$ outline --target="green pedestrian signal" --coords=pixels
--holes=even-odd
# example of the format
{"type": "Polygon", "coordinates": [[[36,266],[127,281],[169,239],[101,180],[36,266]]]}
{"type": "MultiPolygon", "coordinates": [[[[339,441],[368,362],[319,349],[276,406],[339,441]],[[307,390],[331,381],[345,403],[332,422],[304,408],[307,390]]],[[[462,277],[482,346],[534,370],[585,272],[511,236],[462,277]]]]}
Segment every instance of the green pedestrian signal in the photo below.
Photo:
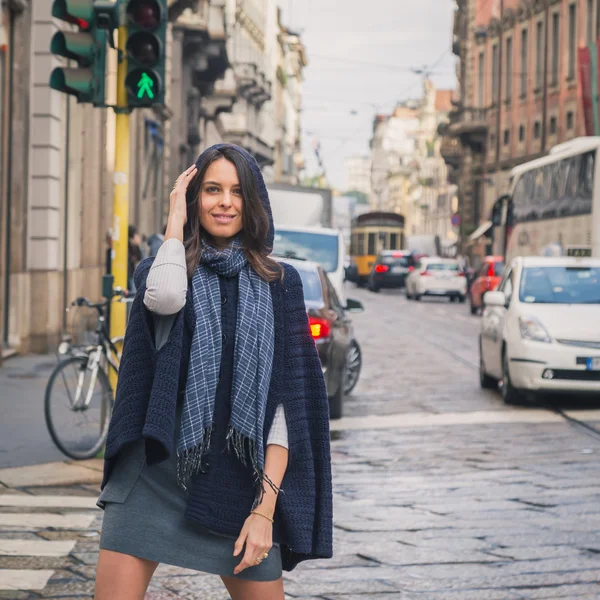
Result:
{"type": "Polygon", "coordinates": [[[137,98],[142,99],[146,95],[150,99],[154,99],[154,93],[152,89],[154,86],[154,82],[148,74],[144,72],[140,77],[138,84],[138,89],[137,98]]]}
{"type": "Polygon", "coordinates": [[[78,66],[54,68],[50,76],[50,88],[75,96],[80,103],[90,103],[96,106],[104,106],[105,98],[106,57],[107,49],[107,30],[100,26],[98,15],[101,10],[99,4],[105,9],[106,3],[92,0],[53,0],[51,15],[57,19],[76,26],[79,31],[59,31],[51,38],[50,49],[52,54],[75,61],[78,66]]]}
{"type": "Polygon", "coordinates": [[[165,96],[165,90],[164,86],[165,74],[167,15],[167,0],[128,0],[125,12],[127,18],[128,36],[125,46],[127,57],[127,74],[125,82],[128,98],[128,104],[130,108],[143,107],[164,104],[165,96]]]}

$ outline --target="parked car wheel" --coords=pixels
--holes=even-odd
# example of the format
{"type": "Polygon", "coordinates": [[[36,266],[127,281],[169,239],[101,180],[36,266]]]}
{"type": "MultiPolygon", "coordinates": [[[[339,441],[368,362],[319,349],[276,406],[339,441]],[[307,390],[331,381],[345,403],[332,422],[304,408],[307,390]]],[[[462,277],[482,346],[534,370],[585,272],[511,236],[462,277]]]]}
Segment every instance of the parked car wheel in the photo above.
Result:
{"type": "Polygon", "coordinates": [[[518,389],[513,386],[510,376],[508,356],[506,350],[503,352],[502,369],[503,378],[502,379],[501,388],[503,399],[506,404],[521,404],[523,401],[523,393],[518,389]]]}
{"type": "Polygon", "coordinates": [[[330,419],[340,419],[343,415],[344,391],[345,383],[342,381],[338,387],[338,389],[335,395],[329,398],[330,419]]]}
{"type": "Polygon", "coordinates": [[[470,311],[471,315],[477,315],[478,311],[478,307],[474,306],[473,303],[472,295],[470,293],[469,296],[469,303],[470,311]]]}
{"type": "Polygon", "coordinates": [[[362,367],[362,355],[360,347],[356,340],[353,340],[350,345],[346,360],[346,370],[345,387],[344,391],[347,395],[352,392],[359,380],[362,367]]]}
{"type": "Polygon", "coordinates": [[[406,299],[408,300],[412,300],[412,296],[409,292],[408,284],[407,283],[405,287],[405,291],[406,299]]]}
{"type": "Polygon", "coordinates": [[[488,375],[485,370],[485,366],[481,352],[481,347],[480,350],[479,373],[480,385],[481,389],[498,389],[498,380],[488,375]]]}
{"type": "Polygon", "coordinates": [[[466,296],[462,295],[458,297],[458,302],[461,303],[465,303],[466,301],[466,296]]]}
{"type": "Polygon", "coordinates": [[[414,294],[416,295],[414,297],[416,301],[421,301],[422,296],[418,294],[414,294]]]}

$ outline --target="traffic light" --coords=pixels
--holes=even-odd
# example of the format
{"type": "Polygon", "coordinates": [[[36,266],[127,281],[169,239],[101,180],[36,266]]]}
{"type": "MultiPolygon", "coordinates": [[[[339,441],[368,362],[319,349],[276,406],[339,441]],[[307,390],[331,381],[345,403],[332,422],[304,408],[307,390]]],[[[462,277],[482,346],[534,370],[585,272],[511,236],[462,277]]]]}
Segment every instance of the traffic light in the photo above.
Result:
{"type": "Polygon", "coordinates": [[[58,19],[77,26],[79,31],[59,31],[52,37],[50,47],[52,54],[77,61],[77,67],[58,67],[53,70],[50,77],[50,88],[76,96],[79,103],[90,103],[96,106],[104,106],[107,41],[107,31],[98,26],[97,11],[94,0],[54,0],[52,6],[52,16],[58,19]]]}
{"type": "Polygon", "coordinates": [[[166,0],[128,0],[126,11],[128,34],[126,45],[126,51],[128,63],[125,84],[127,91],[129,108],[133,108],[164,104],[165,94],[165,69],[167,18],[167,7],[166,0]]]}

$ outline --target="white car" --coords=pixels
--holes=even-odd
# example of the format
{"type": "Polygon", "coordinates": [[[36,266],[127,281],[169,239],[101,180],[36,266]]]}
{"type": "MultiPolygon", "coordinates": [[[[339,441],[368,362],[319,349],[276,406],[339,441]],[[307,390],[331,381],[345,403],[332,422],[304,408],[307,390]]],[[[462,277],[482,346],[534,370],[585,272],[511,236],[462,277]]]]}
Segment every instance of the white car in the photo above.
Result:
{"type": "Polygon", "coordinates": [[[449,297],[451,301],[465,302],[467,291],[467,282],[466,277],[457,260],[434,257],[426,257],[419,260],[414,269],[407,277],[405,289],[407,299],[414,299],[419,300],[424,296],[444,296],[449,297]]]}
{"type": "Polygon", "coordinates": [[[506,270],[497,291],[486,293],[484,300],[485,307],[481,324],[480,349],[480,383],[483,388],[497,388],[499,381],[505,402],[516,403],[522,399],[524,392],[600,392],[600,260],[588,258],[544,257],[517,257],[506,270]]]}
{"type": "Polygon", "coordinates": [[[308,227],[276,226],[273,255],[279,257],[306,260],[319,264],[326,272],[343,306],[345,306],[345,292],[344,288],[345,272],[344,264],[345,248],[343,236],[340,231],[328,228],[318,227],[308,227]]]}

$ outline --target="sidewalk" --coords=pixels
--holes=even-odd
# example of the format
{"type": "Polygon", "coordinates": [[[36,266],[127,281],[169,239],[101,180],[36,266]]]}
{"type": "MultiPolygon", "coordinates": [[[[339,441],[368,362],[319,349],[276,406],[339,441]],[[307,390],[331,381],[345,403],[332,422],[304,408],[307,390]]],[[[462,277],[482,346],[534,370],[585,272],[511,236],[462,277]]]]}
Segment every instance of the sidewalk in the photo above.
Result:
{"type": "Polygon", "coordinates": [[[54,445],[47,431],[44,416],[44,392],[50,374],[57,362],[55,354],[44,354],[12,357],[4,362],[0,369],[0,469],[5,468],[59,461],[63,461],[65,457],[54,445]]]}

